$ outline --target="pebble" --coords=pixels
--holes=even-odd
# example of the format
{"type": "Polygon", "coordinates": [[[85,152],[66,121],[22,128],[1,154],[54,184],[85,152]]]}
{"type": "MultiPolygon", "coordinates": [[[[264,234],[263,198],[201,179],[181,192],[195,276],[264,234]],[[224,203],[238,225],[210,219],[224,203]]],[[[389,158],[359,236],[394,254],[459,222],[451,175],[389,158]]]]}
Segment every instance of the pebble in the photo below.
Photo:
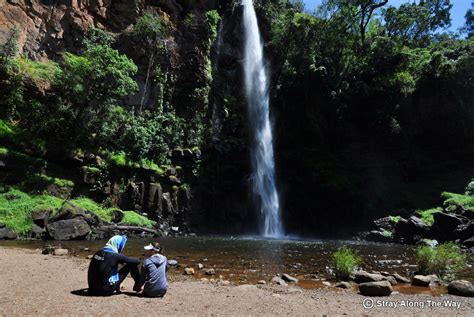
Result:
{"type": "Polygon", "coordinates": [[[198,263],[198,269],[202,270],[204,267],[205,266],[201,263],[198,263]]]}
{"type": "Polygon", "coordinates": [[[193,268],[185,268],[184,270],[184,274],[187,275],[194,275],[195,271],[193,268]]]}
{"type": "Polygon", "coordinates": [[[205,271],[206,276],[207,275],[215,275],[215,270],[212,268],[208,269],[205,271]]]}
{"type": "Polygon", "coordinates": [[[264,285],[266,284],[266,281],[264,280],[259,280],[257,283],[257,284],[264,285]]]}
{"type": "Polygon", "coordinates": [[[325,281],[321,283],[324,285],[330,287],[332,286],[330,282],[325,281]]]}
{"type": "Polygon", "coordinates": [[[57,256],[61,256],[68,255],[68,251],[67,249],[57,248],[59,249],[55,249],[53,254],[57,256]]]}

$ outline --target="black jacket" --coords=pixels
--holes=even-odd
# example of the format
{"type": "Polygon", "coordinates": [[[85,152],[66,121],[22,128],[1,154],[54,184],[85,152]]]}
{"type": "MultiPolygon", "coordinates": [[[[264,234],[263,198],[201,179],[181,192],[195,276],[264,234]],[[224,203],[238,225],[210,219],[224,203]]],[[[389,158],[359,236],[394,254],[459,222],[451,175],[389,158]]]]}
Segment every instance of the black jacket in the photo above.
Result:
{"type": "Polygon", "coordinates": [[[112,275],[112,271],[114,267],[117,268],[118,264],[132,264],[139,265],[140,259],[130,258],[120,254],[99,250],[93,257],[90,263],[88,274],[89,293],[103,295],[112,293],[117,287],[117,285],[110,285],[109,279],[112,275]]]}

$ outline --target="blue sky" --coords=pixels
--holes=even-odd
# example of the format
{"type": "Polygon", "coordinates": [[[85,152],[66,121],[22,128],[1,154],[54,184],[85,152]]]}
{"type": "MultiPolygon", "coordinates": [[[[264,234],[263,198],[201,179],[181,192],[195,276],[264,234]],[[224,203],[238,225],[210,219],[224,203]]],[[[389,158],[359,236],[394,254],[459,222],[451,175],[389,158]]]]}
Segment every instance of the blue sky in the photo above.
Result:
{"type": "MultiPolygon", "coordinates": [[[[470,8],[471,4],[471,0],[450,0],[453,5],[451,12],[452,25],[450,29],[452,31],[456,31],[459,27],[463,26],[465,22],[465,17],[466,11],[470,8]]],[[[310,11],[314,10],[317,5],[321,3],[321,0],[304,0],[306,9],[310,11]]],[[[408,0],[390,0],[389,3],[391,5],[398,6],[403,3],[412,2],[408,0]]]]}

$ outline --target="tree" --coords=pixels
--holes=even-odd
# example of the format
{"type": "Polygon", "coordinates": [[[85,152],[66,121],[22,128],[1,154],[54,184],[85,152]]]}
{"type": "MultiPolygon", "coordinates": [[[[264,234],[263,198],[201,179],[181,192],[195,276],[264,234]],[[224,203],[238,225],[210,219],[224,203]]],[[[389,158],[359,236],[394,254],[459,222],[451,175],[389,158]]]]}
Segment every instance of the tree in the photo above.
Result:
{"type": "Polygon", "coordinates": [[[168,24],[158,16],[154,14],[147,13],[139,19],[134,27],[133,32],[135,36],[145,47],[148,57],[148,65],[144,88],[140,103],[140,107],[139,112],[141,112],[146,99],[151,72],[155,65],[155,60],[161,51],[166,51],[166,37],[169,35],[170,29],[168,24]]]}
{"type": "Polygon", "coordinates": [[[77,132],[70,131],[70,135],[74,135],[75,139],[79,138],[85,133],[95,133],[100,126],[100,123],[107,118],[111,108],[121,97],[135,93],[137,89],[137,83],[131,78],[137,73],[137,66],[126,56],[121,54],[107,45],[88,46],[83,55],[79,56],[67,52],[64,57],[64,75],[62,79],[63,100],[71,113],[72,121],[69,129],[81,129],[82,132],[77,132]]]}
{"type": "Polygon", "coordinates": [[[473,37],[474,35],[474,2],[473,4],[473,8],[469,9],[466,13],[465,17],[466,21],[465,26],[465,30],[469,38],[473,37]]]}
{"type": "Polygon", "coordinates": [[[17,53],[18,49],[17,46],[18,38],[20,33],[20,29],[17,27],[13,27],[15,28],[12,28],[6,42],[2,45],[0,45],[0,66],[4,67],[4,66],[8,59],[14,57],[17,53]]]}
{"type": "Polygon", "coordinates": [[[438,30],[448,27],[451,23],[450,12],[452,5],[449,0],[422,0],[418,3],[407,3],[403,4],[398,8],[391,6],[386,9],[383,14],[386,28],[388,36],[398,38],[405,44],[416,46],[426,46],[429,42],[432,35],[438,30]]]}

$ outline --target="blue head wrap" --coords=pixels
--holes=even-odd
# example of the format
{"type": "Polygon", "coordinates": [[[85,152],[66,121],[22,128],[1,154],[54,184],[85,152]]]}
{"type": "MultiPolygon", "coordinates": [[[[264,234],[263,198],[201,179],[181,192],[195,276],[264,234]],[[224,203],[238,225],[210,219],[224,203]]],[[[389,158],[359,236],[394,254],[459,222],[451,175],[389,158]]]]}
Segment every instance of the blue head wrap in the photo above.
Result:
{"type": "MultiPolygon", "coordinates": [[[[126,236],[115,235],[108,241],[106,245],[103,249],[103,251],[107,252],[120,254],[123,250],[125,246],[127,240],[126,236]]],[[[119,276],[118,272],[117,267],[113,267],[112,270],[112,274],[110,278],[109,277],[109,282],[110,284],[114,284],[119,281],[119,276]]]]}

